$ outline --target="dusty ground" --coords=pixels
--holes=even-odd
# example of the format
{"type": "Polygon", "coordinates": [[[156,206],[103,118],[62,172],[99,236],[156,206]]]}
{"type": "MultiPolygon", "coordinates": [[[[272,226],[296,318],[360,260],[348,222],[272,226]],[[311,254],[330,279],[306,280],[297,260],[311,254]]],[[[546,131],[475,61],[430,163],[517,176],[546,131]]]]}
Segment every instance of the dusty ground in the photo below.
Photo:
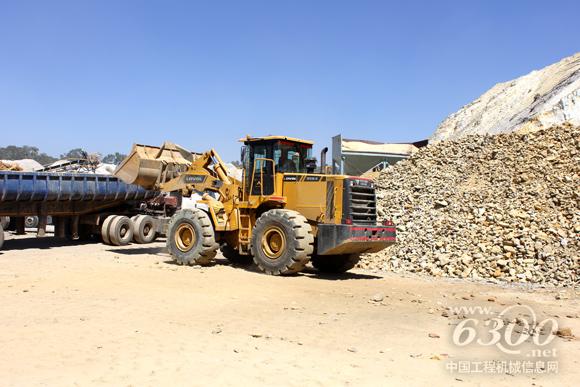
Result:
{"type": "Polygon", "coordinates": [[[359,271],[339,277],[320,277],[313,270],[298,276],[286,278],[265,276],[250,269],[230,266],[221,258],[215,266],[207,268],[180,267],[170,263],[161,243],[114,248],[100,244],[71,245],[51,239],[8,236],[0,258],[0,378],[2,385],[132,385],[136,386],[183,385],[393,385],[575,385],[580,377],[580,341],[555,338],[552,347],[556,347],[559,372],[543,375],[452,374],[446,368],[451,362],[462,360],[507,359],[497,348],[476,346],[461,348],[452,343],[452,333],[459,319],[443,316],[446,306],[485,306],[497,311],[518,303],[531,306],[542,318],[555,316],[561,326],[570,327],[577,336],[580,331],[580,303],[578,295],[569,291],[561,295],[553,290],[528,290],[462,282],[378,275],[359,271]]]}

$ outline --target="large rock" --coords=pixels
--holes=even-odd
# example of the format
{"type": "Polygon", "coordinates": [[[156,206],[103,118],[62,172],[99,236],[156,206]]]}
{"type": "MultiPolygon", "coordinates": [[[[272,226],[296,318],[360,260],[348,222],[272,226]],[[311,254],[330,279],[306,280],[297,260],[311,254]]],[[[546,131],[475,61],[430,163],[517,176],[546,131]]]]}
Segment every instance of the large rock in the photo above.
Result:
{"type": "Polygon", "coordinates": [[[566,122],[576,125],[580,125],[580,52],[559,62],[511,81],[498,84],[474,101],[448,117],[438,127],[433,135],[432,140],[456,139],[471,134],[493,134],[509,132],[517,130],[531,131],[549,127],[566,122]]]}

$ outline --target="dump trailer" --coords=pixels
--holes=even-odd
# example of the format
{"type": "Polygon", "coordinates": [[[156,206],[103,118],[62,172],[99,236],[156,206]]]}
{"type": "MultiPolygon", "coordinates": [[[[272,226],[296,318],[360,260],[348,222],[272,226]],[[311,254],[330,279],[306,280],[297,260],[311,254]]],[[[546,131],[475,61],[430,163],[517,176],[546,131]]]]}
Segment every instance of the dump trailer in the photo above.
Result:
{"type": "Polygon", "coordinates": [[[392,222],[377,223],[376,199],[374,183],[367,178],[329,174],[325,161],[326,149],[321,155],[320,167],[312,156],[313,142],[284,136],[248,137],[242,139],[241,161],[243,168],[242,182],[228,175],[226,167],[218,153],[213,149],[196,157],[184,170],[146,151],[136,144],[127,159],[120,164],[115,174],[126,182],[139,185],[146,189],[159,190],[184,196],[199,195],[195,208],[178,210],[170,219],[167,228],[167,248],[176,263],[205,265],[211,263],[219,248],[227,259],[239,263],[253,262],[265,273],[275,275],[297,273],[309,262],[321,272],[344,272],[354,267],[363,253],[377,252],[395,243],[395,228],[392,222]]]}
{"type": "Polygon", "coordinates": [[[68,238],[72,240],[92,238],[100,235],[107,244],[124,245],[133,240],[140,243],[148,243],[155,239],[156,235],[164,231],[163,226],[167,223],[157,219],[167,218],[167,208],[172,202],[177,209],[177,198],[162,195],[158,192],[144,189],[140,186],[127,184],[113,176],[89,174],[0,171],[0,249],[4,239],[4,229],[9,228],[18,233],[24,233],[26,226],[32,226],[25,222],[26,218],[34,217],[38,219],[36,226],[38,236],[45,236],[47,223],[52,218],[55,236],[68,238]]]}

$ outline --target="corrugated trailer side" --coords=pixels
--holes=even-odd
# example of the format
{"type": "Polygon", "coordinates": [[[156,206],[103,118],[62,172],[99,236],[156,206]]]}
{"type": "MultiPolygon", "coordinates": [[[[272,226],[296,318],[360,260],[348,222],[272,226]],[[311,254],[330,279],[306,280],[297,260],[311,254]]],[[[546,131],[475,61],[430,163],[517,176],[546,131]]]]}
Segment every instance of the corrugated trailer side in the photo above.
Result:
{"type": "MultiPolygon", "coordinates": [[[[117,219],[114,226],[119,228],[119,233],[132,233],[133,225],[130,221],[129,216],[136,218],[140,204],[157,196],[159,192],[146,190],[138,186],[124,183],[114,176],[87,174],[32,172],[0,171],[0,217],[11,217],[17,233],[24,233],[24,216],[35,216],[39,218],[38,231],[39,237],[45,234],[47,217],[51,215],[55,225],[55,236],[67,236],[77,240],[84,233],[101,232],[102,225],[107,217],[115,216],[122,219],[117,219]]],[[[103,240],[116,244],[125,244],[126,239],[119,235],[110,239],[108,234],[103,240]],[[118,238],[120,243],[115,243],[118,238]]],[[[0,223],[0,232],[4,231],[0,223]]]]}

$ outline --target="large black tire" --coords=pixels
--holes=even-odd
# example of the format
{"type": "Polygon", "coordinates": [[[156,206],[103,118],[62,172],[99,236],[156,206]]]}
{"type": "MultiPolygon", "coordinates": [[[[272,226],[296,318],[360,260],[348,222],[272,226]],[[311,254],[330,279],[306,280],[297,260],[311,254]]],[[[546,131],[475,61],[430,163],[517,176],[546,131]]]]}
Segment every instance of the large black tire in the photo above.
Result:
{"type": "Polygon", "coordinates": [[[0,217],[0,225],[4,230],[8,230],[7,229],[10,224],[10,217],[5,216],[1,216],[3,217],[0,217]]]}
{"type": "Polygon", "coordinates": [[[111,222],[116,218],[116,215],[110,215],[104,220],[101,226],[101,237],[104,243],[108,245],[112,244],[111,243],[109,236],[109,230],[111,222]]]}
{"type": "Polygon", "coordinates": [[[112,245],[119,246],[124,246],[129,244],[133,238],[133,225],[129,217],[123,216],[116,216],[111,222],[109,226],[108,231],[109,239],[112,245]]]}
{"type": "Polygon", "coordinates": [[[2,248],[4,241],[4,229],[2,225],[0,223],[0,249],[2,248]]]}
{"type": "Polygon", "coordinates": [[[155,222],[151,216],[147,215],[138,215],[138,216],[131,218],[133,223],[134,233],[133,237],[135,242],[142,244],[152,243],[157,237],[156,233],[155,222]]]}
{"type": "Polygon", "coordinates": [[[303,269],[308,262],[313,251],[314,238],[312,232],[312,228],[305,217],[295,211],[280,209],[273,209],[262,214],[256,222],[253,230],[251,248],[253,259],[260,270],[271,275],[284,275],[296,273],[303,269]]]}
{"type": "Polygon", "coordinates": [[[215,241],[215,232],[209,216],[203,211],[199,209],[184,209],[176,212],[171,218],[168,225],[167,238],[166,244],[169,251],[176,263],[183,265],[206,265],[210,264],[217,253],[219,246],[215,241]]]}
{"type": "Polygon", "coordinates": [[[234,264],[247,265],[251,264],[253,260],[251,255],[242,255],[236,250],[232,248],[226,244],[222,244],[220,249],[224,257],[234,264]]]}
{"type": "Polygon", "coordinates": [[[358,262],[359,262],[360,258],[360,254],[347,254],[345,255],[316,255],[312,256],[311,261],[312,265],[321,272],[328,273],[343,273],[355,267],[358,262]]]}

